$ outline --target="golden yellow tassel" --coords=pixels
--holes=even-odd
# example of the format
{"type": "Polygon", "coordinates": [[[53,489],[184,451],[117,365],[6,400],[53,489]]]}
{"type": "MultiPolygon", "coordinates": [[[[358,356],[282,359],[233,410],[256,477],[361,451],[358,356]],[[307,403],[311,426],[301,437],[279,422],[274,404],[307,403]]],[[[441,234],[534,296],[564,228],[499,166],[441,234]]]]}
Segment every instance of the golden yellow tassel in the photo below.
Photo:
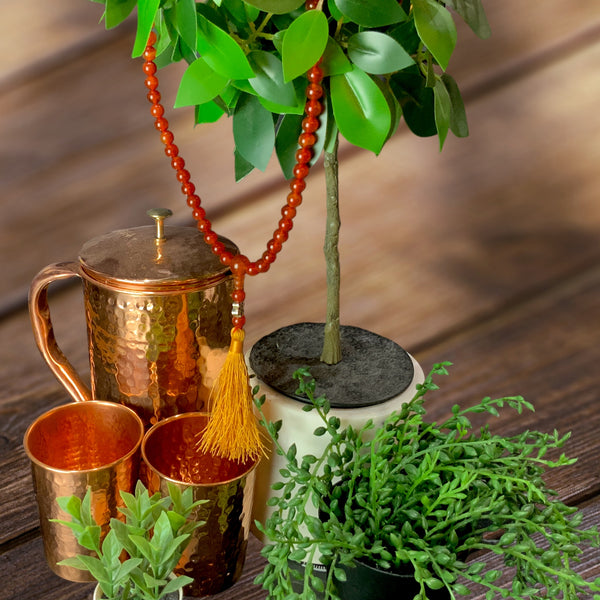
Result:
{"type": "Polygon", "coordinates": [[[244,462],[257,459],[264,454],[264,447],[261,439],[257,421],[253,411],[253,403],[248,374],[243,352],[244,330],[233,327],[231,335],[231,344],[223,367],[213,389],[211,399],[211,415],[207,426],[199,443],[199,450],[233,460],[244,462]]]}

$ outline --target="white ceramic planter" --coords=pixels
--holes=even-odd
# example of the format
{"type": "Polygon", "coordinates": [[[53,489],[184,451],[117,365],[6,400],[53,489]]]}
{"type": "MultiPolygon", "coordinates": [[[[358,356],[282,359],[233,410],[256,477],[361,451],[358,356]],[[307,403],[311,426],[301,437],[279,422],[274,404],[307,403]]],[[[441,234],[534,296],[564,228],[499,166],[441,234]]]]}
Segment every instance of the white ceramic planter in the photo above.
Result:
{"type": "MultiPolygon", "coordinates": [[[[308,454],[319,455],[326,445],[325,437],[315,437],[312,432],[323,423],[315,411],[306,412],[302,410],[304,403],[293,399],[275,390],[257,378],[252,378],[252,385],[260,385],[259,396],[264,394],[266,398],[263,408],[263,412],[268,420],[274,422],[282,420],[283,424],[279,434],[279,439],[283,448],[287,449],[295,442],[298,457],[308,454]]],[[[330,414],[339,418],[343,427],[350,425],[356,428],[361,427],[371,418],[376,426],[381,424],[389,414],[396,410],[400,410],[403,404],[411,400],[416,393],[416,385],[424,381],[423,370],[414,358],[410,355],[414,368],[414,373],[412,381],[405,391],[389,400],[377,405],[357,408],[332,408],[330,414]]],[[[271,451],[269,457],[262,460],[257,468],[255,493],[253,507],[253,532],[260,540],[264,537],[254,525],[254,519],[264,524],[273,509],[266,504],[272,493],[271,485],[280,480],[279,470],[285,466],[285,458],[271,451]]],[[[376,386],[378,381],[373,381],[371,385],[376,386]]]]}

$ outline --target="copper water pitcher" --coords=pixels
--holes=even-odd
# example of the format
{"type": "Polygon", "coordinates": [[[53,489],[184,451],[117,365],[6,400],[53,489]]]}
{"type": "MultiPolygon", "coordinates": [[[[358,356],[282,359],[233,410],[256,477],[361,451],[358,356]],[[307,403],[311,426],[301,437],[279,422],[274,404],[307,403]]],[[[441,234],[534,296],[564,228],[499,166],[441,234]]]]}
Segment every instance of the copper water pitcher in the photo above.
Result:
{"type": "MultiPolygon", "coordinates": [[[[172,213],[164,208],[147,211],[156,220],[153,225],[115,231],[91,240],[82,247],[78,261],[52,264],[41,270],[30,286],[29,307],[36,343],[52,371],[75,400],[99,399],[116,401],[132,408],[147,426],[169,416],[185,412],[206,410],[208,399],[214,380],[224,361],[230,341],[233,279],[229,268],[222,265],[204,241],[201,233],[196,228],[165,226],[164,219],[172,213]],[[54,335],[47,298],[47,289],[51,282],[77,276],[82,279],[91,371],[91,390],[71,365],[58,346],[54,335]]],[[[220,238],[230,252],[236,253],[237,249],[228,239],[220,238]]]]}

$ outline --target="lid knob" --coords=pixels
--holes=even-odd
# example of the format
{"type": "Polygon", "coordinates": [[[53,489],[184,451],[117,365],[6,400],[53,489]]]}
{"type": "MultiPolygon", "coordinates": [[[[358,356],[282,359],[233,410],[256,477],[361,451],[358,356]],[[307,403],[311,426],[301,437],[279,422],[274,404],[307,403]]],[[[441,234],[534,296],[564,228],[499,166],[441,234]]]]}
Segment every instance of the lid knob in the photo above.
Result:
{"type": "Polygon", "coordinates": [[[156,228],[156,240],[160,240],[164,239],[164,220],[173,214],[170,209],[162,208],[155,208],[147,211],[147,215],[151,217],[155,220],[156,228]]]}

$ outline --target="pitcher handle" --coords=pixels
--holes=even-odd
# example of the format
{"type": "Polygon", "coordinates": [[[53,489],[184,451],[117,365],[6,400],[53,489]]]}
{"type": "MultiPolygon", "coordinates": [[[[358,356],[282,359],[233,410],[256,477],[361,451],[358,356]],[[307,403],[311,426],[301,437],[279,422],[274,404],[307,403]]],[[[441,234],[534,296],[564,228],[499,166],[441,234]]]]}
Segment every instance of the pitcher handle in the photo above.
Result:
{"type": "Polygon", "coordinates": [[[58,347],[53,330],[47,296],[47,288],[53,282],[73,277],[81,277],[80,266],[75,262],[64,262],[49,265],[40,271],[32,281],[29,292],[29,311],[36,343],[43,357],[54,374],[67,390],[75,401],[83,401],[92,399],[90,390],[58,347]]]}

